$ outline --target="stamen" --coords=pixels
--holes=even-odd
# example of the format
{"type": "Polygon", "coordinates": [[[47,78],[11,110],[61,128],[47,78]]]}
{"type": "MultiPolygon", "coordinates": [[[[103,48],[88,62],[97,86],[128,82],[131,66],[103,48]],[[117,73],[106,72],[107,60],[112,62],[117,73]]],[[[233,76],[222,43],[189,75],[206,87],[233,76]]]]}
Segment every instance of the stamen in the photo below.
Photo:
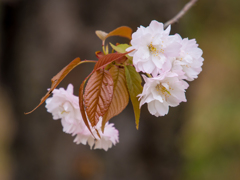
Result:
{"type": "Polygon", "coordinates": [[[159,50],[158,52],[157,48],[152,45],[152,41],[149,46],[148,45],[149,50],[153,56],[158,56],[159,50]]]}
{"type": "MultiPolygon", "coordinates": [[[[168,95],[172,95],[171,94],[162,84],[159,84],[156,86],[156,90],[159,91],[159,95],[161,93],[166,96],[168,95]],[[166,93],[167,93],[167,94],[166,95],[166,93]]],[[[171,87],[168,89],[173,89],[171,87]]]]}
{"type": "Polygon", "coordinates": [[[69,112],[64,110],[60,113],[62,114],[65,113],[69,113],[69,112]]]}

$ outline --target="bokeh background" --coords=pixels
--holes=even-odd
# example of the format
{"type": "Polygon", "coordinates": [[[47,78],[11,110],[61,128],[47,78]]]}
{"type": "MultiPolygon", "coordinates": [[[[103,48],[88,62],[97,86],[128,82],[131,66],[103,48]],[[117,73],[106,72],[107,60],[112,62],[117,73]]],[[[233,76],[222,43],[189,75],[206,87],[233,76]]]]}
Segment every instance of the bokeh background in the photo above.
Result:
{"type": "MultiPolygon", "coordinates": [[[[203,50],[204,63],[202,72],[197,80],[191,82],[186,94],[188,101],[175,108],[171,108],[168,116],[156,118],[149,114],[146,105],[142,109],[139,130],[135,130],[134,117],[131,105],[118,116],[112,119],[120,133],[120,143],[106,152],[102,150],[90,150],[88,146],[74,144],[73,139],[70,135],[63,133],[60,121],[54,121],[43,105],[33,113],[27,116],[22,113],[33,109],[50,85],[50,79],[67,64],[76,57],[83,59],[96,59],[94,52],[101,49],[101,42],[95,34],[95,30],[103,30],[108,32],[122,25],[127,25],[135,31],[139,25],[147,26],[153,18],[163,23],[174,16],[189,1],[183,0],[123,0],[119,1],[101,0],[2,0],[0,12],[1,25],[0,74],[0,180],[7,180],[67,180],[130,180],[134,179],[143,180],[148,179],[179,180],[210,180],[214,179],[223,180],[229,179],[234,180],[240,180],[240,70],[240,0],[200,0],[178,23],[173,25],[171,33],[179,33],[183,37],[196,38],[199,45],[203,50]]],[[[67,88],[68,83],[74,84],[76,96],[81,82],[94,66],[90,64],[83,64],[72,71],[59,86],[67,88]]],[[[110,38],[114,42],[127,42],[122,38],[110,38]]]]}

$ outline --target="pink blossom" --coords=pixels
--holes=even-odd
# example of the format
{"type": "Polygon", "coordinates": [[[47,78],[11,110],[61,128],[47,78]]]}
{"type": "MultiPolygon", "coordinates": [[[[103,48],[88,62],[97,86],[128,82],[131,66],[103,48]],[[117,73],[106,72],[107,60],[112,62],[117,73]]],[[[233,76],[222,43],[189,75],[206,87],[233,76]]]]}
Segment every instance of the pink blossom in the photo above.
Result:
{"type": "Polygon", "coordinates": [[[77,144],[81,144],[86,145],[88,143],[91,149],[92,149],[93,146],[95,142],[94,138],[86,126],[85,127],[83,130],[84,131],[77,132],[74,141],[77,144]]]}
{"type": "Polygon", "coordinates": [[[75,143],[80,144],[80,143],[85,145],[88,143],[92,150],[93,145],[95,149],[103,149],[106,151],[119,141],[119,135],[118,130],[114,128],[114,124],[106,124],[104,134],[101,130],[102,118],[101,116],[98,123],[93,129],[90,125],[92,131],[97,139],[94,138],[84,123],[80,112],[79,105],[79,98],[73,94],[73,87],[70,83],[66,90],[62,88],[53,90],[53,97],[46,99],[46,107],[48,112],[52,113],[54,119],[61,119],[62,124],[64,132],[76,136],[74,140],[75,143]],[[98,137],[96,131],[97,129],[101,137],[101,138],[98,137]]]}
{"type": "Polygon", "coordinates": [[[179,55],[181,45],[172,37],[174,36],[169,36],[170,30],[170,25],[165,31],[163,24],[153,20],[148,27],[140,26],[137,31],[132,34],[132,38],[131,42],[132,46],[125,50],[129,51],[134,49],[136,50],[128,54],[133,57],[133,64],[135,67],[137,72],[143,72],[151,74],[155,76],[159,73],[163,65],[169,58],[174,57],[179,55]]]}
{"type": "Polygon", "coordinates": [[[119,135],[118,130],[113,127],[115,125],[113,124],[106,123],[104,133],[102,133],[101,128],[102,122],[102,118],[101,116],[98,123],[95,127],[98,131],[100,133],[101,139],[98,139],[96,140],[94,149],[104,149],[106,151],[113,146],[111,145],[114,144],[114,145],[119,142],[119,135]]]}
{"type": "Polygon", "coordinates": [[[81,114],[80,114],[78,98],[77,96],[73,95],[73,85],[69,84],[66,90],[62,88],[53,90],[53,95],[52,97],[47,99],[45,108],[46,107],[48,112],[52,113],[53,117],[54,120],[61,119],[61,122],[63,127],[63,131],[70,134],[73,133],[73,135],[76,131],[80,131],[83,130],[85,125],[84,125],[81,114]]]}
{"type": "Polygon", "coordinates": [[[199,73],[202,71],[201,65],[202,66],[204,60],[202,57],[203,52],[202,51],[198,46],[195,39],[192,39],[190,40],[187,38],[182,39],[180,35],[176,34],[176,40],[182,45],[179,56],[175,57],[172,62],[172,69],[177,68],[178,70],[180,66],[182,70],[185,74],[183,78],[189,81],[191,81],[197,78],[199,73]]]}
{"type": "Polygon", "coordinates": [[[101,128],[102,122],[102,118],[101,116],[98,123],[95,127],[91,128],[91,129],[94,134],[94,135],[96,138],[95,140],[87,128],[87,126],[82,133],[77,133],[76,137],[74,140],[77,144],[82,143],[82,144],[86,144],[87,141],[91,148],[91,150],[94,144],[94,149],[103,149],[106,151],[110,148],[112,147],[112,143],[114,145],[119,142],[119,135],[118,130],[113,127],[115,125],[111,123],[111,124],[106,123],[104,133],[102,133],[101,128]],[[96,129],[100,135],[101,138],[99,138],[96,132],[96,129]]]}
{"type": "Polygon", "coordinates": [[[167,74],[163,74],[156,77],[150,78],[145,77],[147,76],[143,76],[145,83],[143,88],[143,92],[139,96],[141,100],[140,103],[140,108],[143,104],[148,103],[148,109],[151,114],[157,116],[163,116],[167,114],[169,110],[169,106],[173,107],[177,106],[181,102],[186,102],[185,91],[185,90],[188,86],[188,85],[185,81],[179,80],[178,75],[179,74],[168,72],[167,74]]]}

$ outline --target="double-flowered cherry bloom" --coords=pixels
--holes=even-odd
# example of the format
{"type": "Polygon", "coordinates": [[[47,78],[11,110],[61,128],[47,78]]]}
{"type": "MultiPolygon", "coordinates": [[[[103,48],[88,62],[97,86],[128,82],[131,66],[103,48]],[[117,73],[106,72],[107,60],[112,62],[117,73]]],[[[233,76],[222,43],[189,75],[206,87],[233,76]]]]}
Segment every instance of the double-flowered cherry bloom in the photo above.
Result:
{"type": "Polygon", "coordinates": [[[61,119],[61,122],[63,127],[63,131],[66,133],[70,134],[74,134],[79,131],[81,131],[84,127],[85,126],[83,120],[82,122],[82,117],[80,113],[78,101],[78,97],[73,95],[73,85],[69,84],[66,90],[62,88],[56,89],[51,93],[53,93],[53,97],[47,99],[45,108],[46,107],[48,112],[53,114],[53,118],[54,120],[61,119]]]}
{"type": "Polygon", "coordinates": [[[155,76],[160,72],[163,66],[170,58],[175,57],[179,54],[181,46],[179,42],[175,41],[175,37],[169,35],[170,31],[170,26],[164,31],[164,25],[154,20],[150,23],[151,24],[147,27],[140,26],[137,31],[132,34],[132,38],[131,43],[132,46],[125,50],[130,51],[134,49],[136,50],[128,54],[133,57],[133,64],[138,72],[142,72],[151,74],[155,76]]]}
{"type": "Polygon", "coordinates": [[[119,133],[117,129],[113,127],[115,125],[112,123],[106,123],[104,133],[103,133],[101,129],[102,121],[102,117],[100,117],[99,121],[95,127],[91,129],[96,139],[95,141],[94,138],[90,133],[87,127],[84,128],[83,131],[77,133],[77,134],[74,140],[77,144],[81,143],[85,145],[87,141],[89,145],[92,149],[93,145],[94,145],[94,149],[103,149],[106,151],[110,148],[112,147],[112,143],[114,145],[119,142],[119,133]],[[99,138],[96,132],[97,129],[99,134],[100,134],[101,138],[99,138]],[[95,145],[93,144],[95,143],[95,145]]]}
{"type": "Polygon", "coordinates": [[[204,60],[202,57],[202,51],[194,39],[190,40],[187,38],[183,39],[179,34],[170,35],[170,25],[165,31],[163,24],[153,20],[148,27],[140,26],[134,34],[133,32],[131,43],[132,46],[127,49],[128,51],[135,50],[128,54],[133,57],[133,64],[137,72],[147,73],[148,77],[144,76],[143,77],[145,81],[143,92],[139,95],[140,103],[140,107],[147,102],[149,112],[156,116],[163,116],[167,114],[169,110],[169,106],[173,107],[179,105],[180,102],[186,102],[185,91],[188,87],[188,85],[185,80],[191,81],[197,78],[202,69],[201,67],[204,60]]]}
{"type": "Polygon", "coordinates": [[[94,138],[84,123],[80,111],[79,105],[79,101],[78,97],[73,94],[73,85],[69,84],[66,90],[62,88],[53,90],[53,97],[46,99],[46,107],[48,112],[52,113],[54,120],[60,119],[63,127],[64,132],[69,134],[76,135],[74,141],[78,144],[89,144],[92,149],[94,144],[94,149],[103,149],[106,151],[119,141],[119,135],[118,130],[113,127],[113,124],[106,124],[104,133],[101,132],[102,119],[101,116],[98,123],[95,127],[91,127],[94,134],[97,139],[95,140],[94,138]],[[96,133],[97,129],[101,137],[100,139],[96,133]]]}
{"type": "Polygon", "coordinates": [[[141,107],[144,103],[148,103],[148,109],[151,114],[157,116],[163,116],[167,114],[169,110],[169,106],[173,107],[177,106],[181,102],[186,102],[185,91],[186,88],[188,88],[188,84],[185,81],[179,80],[178,75],[175,73],[169,72],[166,74],[161,75],[151,78],[147,78],[147,77],[143,75],[143,77],[145,81],[145,83],[142,94],[139,95],[140,99],[141,99],[140,104],[141,107]]]}
{"type": "MultiPolygon", "coordinates": [[[[199,73],[203,70],[202,69],[201,67],[203,64],[204,59],[202,57],[203,52],[202,51],[198,46],[195,39],[188,40],[190,39],[187,38],[182,39],[182,37],[178,34],[176,34],[175,37],[176,37],[176,41],[178,41],[181,45],[179,56],[175,57],[174,60],[173,66],[181,66],[182,70],[185,74],[184,80],[185,79],[191,81],[197,78],[199,73]]],[[[175,68],[177,67],[173,67],[171,68],[175,68]]]]}

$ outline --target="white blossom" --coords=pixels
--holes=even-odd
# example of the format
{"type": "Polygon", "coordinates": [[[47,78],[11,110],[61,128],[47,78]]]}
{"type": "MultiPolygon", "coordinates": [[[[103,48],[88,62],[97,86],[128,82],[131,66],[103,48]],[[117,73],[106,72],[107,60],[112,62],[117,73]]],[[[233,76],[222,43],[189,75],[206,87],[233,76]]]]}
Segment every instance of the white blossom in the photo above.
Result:
{"type": "Polygon", "coordinates": [[[87,127],[85,125],[85,129],[84,127],[83,131],[77,132],[74,141],[77,144],[82,144],[86,145],[88,143],[91,149],[92,149],[93,146],[95,142],[94,138],[87,127]]]}
{"type": "Polygon", "coordinates": [[[105,125],[105,129],[103,134],[101,130],[102,122],[102,118],[101,116],[98,123],[95,127],[98,131],[101,137],[101,138],[96,140],[95,144],[94,149],[103,149],[107,152],[108,148],[111,148],[113,143],[114,145],[119,142],[119,135],[118,130],[113,127],[115,125],[111,123],[112,124],[106,123],[105,125]]]}
{"type": "Polygon", "coordinates": [[[179,54],[181,45],[175,40],[174,36],[169,36],[170,30],[170,25],[165,31],[163,24],[153,20],[148,27],[140,26],[137,31],[132,34],[132,38],[131,43],[133,45],[125,50],[129,51],[135,49],[133,52],[129,53],[130,56],[133,56],[133,64],[135,67],[137,72],[141,72],[140,71],[151,74],[155,76],[159,73],[163,65],[169,58],[178,56],[179,54]]]}
{"type": "Polygon", "coordinates": [[[176,40],[182,45],[180,51],[179,56],[176,57],[172,59],[172,69],[179,69],[180,66],[182,70],[185,73],[183,78],[189,81],[191,81],[197,78],[199,73],[202,71],[201,65],[202,66],[204,60],[202,57],[203,52],[202,51],[198,46],[195,39],[192,39],[190,40],[187,38],[182,39],[180,35],[176,34],[176,40]]]}
{"type": "Polygon", "coordinates": [[[76,138],[73,140],[78,144],[80,143],[85,144],[88,142],[92,150],[92,148],[94,144],[94,149],[103,149],[106,151],[114,145],[119,142],[119,135],[118,130],[113,127],[115,125],[113,124],[106,123],[104,132],[103,134],[101,130],[102,122],[102,117],[100,117],[99,120],[98,124],[95,127],[91,128],[92,131],[96,139],[94,140],[93,136],[92,135],[86,127],[84,131],[76,135],[76,138]],[[101,138],[99,138],[97,133],[96,130],[97,130],[101,138]]]}
{"type": "Polygon", "coordinates": [[[94,147],[94,149],[103,149],[106,151],[110,148],[118,142],[119,142],[119,135],[118,130],[114,128],[114,124],[110,124],[106,123],[104,134],[101,130],[102,120],[101,116],[98,123],[94,128],[89,124],[90,128],[94,135],[94,137],[86,126],[83,121],[79,106],[79,98],[73,94],[73,88],[72,84],[69,84],[66,90],[62,88],[53,90],[53,97],[46,99],[46,107],[48,112],[52,113],[54,119],[61,119],[64,133],[72,134],[74,136],[76,135],[74,142],[78,144],[85,144],[83,145],[89,144],[90,148],[94,147]],[[101,138],[98,137],[96,130],[99,132],[101,138]]]}
{"type": "Polygon", "coordinates": [[[73,133],[78,132],[83,130],[85,125],[84,125],[81,114],[80,114],[78,98],[77,96],[73,95],[73,85],[69,84],[66,90],[62,88],[53,90],[53,95],[52,97],[47,99],[45,108],[46,107],[48,112],[52,113],[53,117],[54,120],[61,119],[61,122],[63,127],[63,131],[70,134],[73,133]]]}
{"type": "Polygon", "coordinates": [[[168,72],[167,74],[163,74],[156,77],[150,78],[145,77],[147,76],[143,76],[145,83],[143,88],[143,92],[139,96],[141,100],[140,103],[140,108],[143,104],[147,103],[148,105],[148,109],[151,114],[157,116],[163,116],[167,114],[169,110],[169,106],[173,107],[177,106],[181,102],[186,102],[185,91],[185,90],[188,86],[188,85],[185,81],[181,80],[179,80],[178,75],[179,74],[168,72]]]}

